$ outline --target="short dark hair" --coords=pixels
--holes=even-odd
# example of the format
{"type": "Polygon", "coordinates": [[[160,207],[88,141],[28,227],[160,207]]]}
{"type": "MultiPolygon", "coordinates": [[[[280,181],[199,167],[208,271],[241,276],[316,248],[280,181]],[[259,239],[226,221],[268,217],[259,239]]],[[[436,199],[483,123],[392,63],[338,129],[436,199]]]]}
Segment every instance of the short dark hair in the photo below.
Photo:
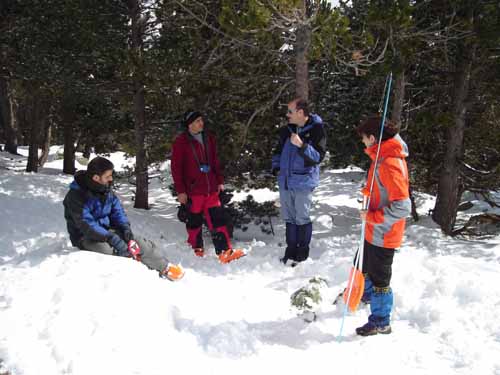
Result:
{"type": "Polygon", "coordinates": [[[113,170],[114,166],[112,162],[107,159],[103,157],[96,157],[90,161],[87,167],[87,174],[91,177],[95,175],[101,176],[102,175],[108,170],[113,170]]]}
{"type": "MultiPolygon", "coordinates": [[[[360,137],[364,135],[368,136],[372,135],[378,140],[380,136],[381,123],[382,119],[379,115],[369,117],[362,121],[360,125],[355,129],[360,137]]],[[[399,131],[397,124],[386,118],[384,126],[382,137],[382,141],[384,141],[395,136],[399,131]]]]}
{"type": "Polygon", "coordinates": [[[294,103],[297,111],[300,110],[302,110],[304,114],[304,116],[309,116],[309,105],[308,101],[304,99],[299,97],[300,98],[296,98],[290,102],[293,103],[294,103]]]}

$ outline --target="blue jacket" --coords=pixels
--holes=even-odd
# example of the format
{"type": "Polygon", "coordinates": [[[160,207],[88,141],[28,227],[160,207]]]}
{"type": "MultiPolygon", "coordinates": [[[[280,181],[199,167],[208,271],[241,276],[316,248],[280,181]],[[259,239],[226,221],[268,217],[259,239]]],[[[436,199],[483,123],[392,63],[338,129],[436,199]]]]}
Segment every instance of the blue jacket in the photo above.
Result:
{"type": "Polygon", "coordinates": [[[80,244],[83,239],[100,242],[104,242],[109,238],[111,234],[108,229],[112,228],[123,232],[130,229],[130,224],[119,199],[108,187],[100,186],[87,178],[85,170],[75,173],[75,179],[70,185],[70,189],[63,202],[65,209],[65,218],[67,223],[67,227],[73,246],[80,247],[80,244]]]}
{"type": "Polygon", "coordinates": [[[282,127],[279,134],[279,141],[272,159],[272,166],[273,172],[279,170],[278,181],[280,189],[301,190],[312,190],[319,185],[319,164],[323,160],[326,150],[326,136],[322,120],[317,114],[310,114],[308,121],[302,128],[292,124],[282,127]],[[292,133],[297,133],[304,143],[301,148],[297,147],[290,142],[290,137],[292,133]]]}

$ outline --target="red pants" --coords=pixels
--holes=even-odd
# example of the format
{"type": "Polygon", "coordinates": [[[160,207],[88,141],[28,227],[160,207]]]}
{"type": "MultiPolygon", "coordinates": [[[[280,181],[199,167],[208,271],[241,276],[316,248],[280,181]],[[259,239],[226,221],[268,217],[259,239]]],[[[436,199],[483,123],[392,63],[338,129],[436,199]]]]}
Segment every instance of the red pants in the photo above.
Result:
{"type": "Polygon", "coordinates": [[[188,243],[194,248],[203,248],[202,227],[204,217],[209,230],[211,234],[216,253],[219,254],[223,251],[232,248],[227,228],[223,209],[219,199],[218,193],[214,192],[209,195],[195,195],[190,197],[191,201],[190,209],[190,217],[186,225],[188,236],[188,243]]]}

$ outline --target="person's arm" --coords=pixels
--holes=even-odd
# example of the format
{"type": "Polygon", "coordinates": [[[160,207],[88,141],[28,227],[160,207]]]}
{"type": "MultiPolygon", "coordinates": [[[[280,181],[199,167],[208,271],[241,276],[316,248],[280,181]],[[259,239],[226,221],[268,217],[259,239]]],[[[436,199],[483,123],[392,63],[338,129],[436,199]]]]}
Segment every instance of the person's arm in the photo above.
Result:
{"type": "Polygon", "coordinates": [[[280,167],[280,163],[281,155],[284,145],[285,142],[288,137],[289,131],[288,132],[288,127],[284,127],[280,129],[278,142],[276,144],[273,151],[272,160],[272,172],[276,175],[278,171],[279,173],[280,167]]]}
{"type": "Polygon", "coordinates": [[[134,239],[130,224],[122,205],[118,197],[114,193],[110,193],[111,195],[111,203],[110,222],[112,227],[120,229],[123,235],[123,238],[116,234],[111,232],[106,240],[110,246],[114,248],[116,252],[119,256],[130,256],[129,243],[134,239]]]}
{"type": "Polygon", "coordinates": [[[174,187],[178,195],[179,194],[187,194],[187,188],[184,179],[183,167],[184,159],[184,151],[179,138],[174,142],[172,147],[171,166],[171,172],[174,182],[174,187]]]}
{"type": "Polygon", "coordinates": [[[110,215],[110,222],[112,227],[120,229],[123,233],[126,238],[127,242],[133,238],[132,231],[131,233],[130,223],[127,216],[119,199],[114,193],[111,193],[112,198],[112,203],[110,215]]]}
{"type": "Polygon", "coordinates": [[[404,160],[394,159],[379,166],[379,173],[380,181],[387,191],[388,195],[389,205],[376,210],[369,210],[366,218],[368,222],[375,224],[383,224],[391,226],[398,221],[409,216],[411,212],[411,202],[409,198],[409,190],[407,172],[404,160]]]}
{"type": "Polygon", "coordinates": [[[311,138],[312,138],[310,143],[303,142],[302,146],[299,150],[299,154],[305,159],[306,165],[312,166],[320,163],[323,159],[325,155],[326,151],[326,134],[324,130],[323,125],[315,125],[311,132],[311,138]]]}

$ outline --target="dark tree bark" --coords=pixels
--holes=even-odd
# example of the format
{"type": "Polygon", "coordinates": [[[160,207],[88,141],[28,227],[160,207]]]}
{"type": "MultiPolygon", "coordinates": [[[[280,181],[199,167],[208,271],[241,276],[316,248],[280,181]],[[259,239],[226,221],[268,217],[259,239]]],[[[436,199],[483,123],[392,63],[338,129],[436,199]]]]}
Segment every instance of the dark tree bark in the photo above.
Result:
{"type": "MultiPolygon", "coordinates": [[[[309,98],[309,74],[308,53],[311,43],[311,37],[312,33],[310,24],[305,23],[298,26],[295,45],[296,53],[296,96],[308,100],[309,98]]],[[[306,0],[302,1],[300,12],[304,21],[307,19],[306,8],[306,0]]]]}
{"type": "Polygon", "coordinates": [[[88,140],[85,140],[83,151],[83,152],[82,156],[87,159],[91,159],[90,158],[92,151],[92,146],[89,142],[88,140]]]}
{"type": "Polygon", "coordinates": [[[457,210],[463,190],[460,174],[460,163],[463,153],[464,134],[467,111],[466,99],[468,95],[471,76],[471,72],[475,53],[476,45],[462,40],[458,42],[459,44],[456,54],[456,69],[454,77],[453,94],[453,106],[452,110],[453,120],[453,124],[448,128],[447,135],[446,151],[441,174],[439,180],[436,204],[432,216],[434,221],[440,225],[444,233],[451,235],[456,221],[457,210]]]}
{"type": "Polygon", "coordinates": [[[75,133],[75,110],[69,95],[68,95],[63,99],[61,112],[62,116],[62,121],[64,125],[64,152],[63,169],[63,173],[72,175],[76,172],[75,161],[75,142],[76,138],[75,133]]]}
{"type": "Polygon", "coordinates": [[[417,207],[415,202],[415,198],[413,192],[413,190],[410,185],[409,190],[409,195],[411,203],[411,214],[412,218],[416,221],[419,221],[419,216],[417,211],[417,207]]]}
{"type": "Polygon", "coordinates": [[[148,165],[145,144],[146,123],[145,100],[145,93],[144,84],[141,77],[141,70],[143,62],[143,37],[145,20],[141,19],[141,0],[129,0],[128,3],[131,20],[131,47],[133,59],[135,65],[133,71],[133,87],[134,91],[133,106],[135,129],[136,155],[136,169],[135,167],[136,179],[135,208],[148,209],[148,165]]]}
{"type": "Polygon", "coordinates": [[[30,96],[29,101],[29,117],[28,115],[30,130],[29,150],[26,172],[38,172],[38,154],[40,143],[40,134],[42,119],[42,105],[40,95],[35,89],[28,90],[30,96]]]}
{"type": "Polygon", "coordinates": [[[296,96],[304,99],[309,101],[309,68],[308,59],[307,55],[311,41],[311,31],[309,26],[300,26],[297,32],[297,41],[296,46],[297,50],[296,61],[296,96]]]}
{"type": "Polygon", "coordinates": [[[42,148],[42,153],[38,161],[39,166],[42,167],[47,162],[49,154],[51,140],[52,132],[52,128],[50,120],[47,120],[44,127],[42,136],[42,140],[41,144],[42,148]]]}
{"type": "Polygon", "coordinates": [[[66,123],[64,126],[64,148],[63,159],[64,157],[63,164],[63,173],[72,175],[76,172],[75,161],[75,148],[74,144],[75,140],[74,128],[72,123],[66,123]]]}
{"type": "Polygon", "coordinates": [[[405,94],[405,72],[400,73],[396,74],[394,82],[393,99],[393,104],[391,114],[391,120],[400,126],[401,126],[401,119],[402,113],[405,94]]]}
{"type": "Polygon", "coordinates": [[[16,114],[17,113],[16,104],[12,90],[7,79],[0,77],[0,125],[4,129],[5,145],[5,151],[13,154],[17,154],[18,140],[17,136],[18,130],[16,114]]]}
{"type": "Polygon", "coordinates": [[[136,167],[135,171],[136,175],[136,190],[134,207],[137,208],[148,209],[148,166],[145,145],[145,108],[144,87],[141,83],[135,82],[134,105],[135,130],[136,152],[136,167]]]}
{"type": "MultiPolygon", "coordinates": [[[[403,107],[405,95],[405,75],[404,71],[402,71],[395,75],[394,83],[393,98],[393,102],[391,114],[391,120],[398,125],[401,130],[402,122],[402,117],[403,107]]],[[[411,187],[409,189],[409,193],[411,204],[411,214],[414,220],[418,222],[419,218],[416,206],[415,201],[411,187]]]]}

